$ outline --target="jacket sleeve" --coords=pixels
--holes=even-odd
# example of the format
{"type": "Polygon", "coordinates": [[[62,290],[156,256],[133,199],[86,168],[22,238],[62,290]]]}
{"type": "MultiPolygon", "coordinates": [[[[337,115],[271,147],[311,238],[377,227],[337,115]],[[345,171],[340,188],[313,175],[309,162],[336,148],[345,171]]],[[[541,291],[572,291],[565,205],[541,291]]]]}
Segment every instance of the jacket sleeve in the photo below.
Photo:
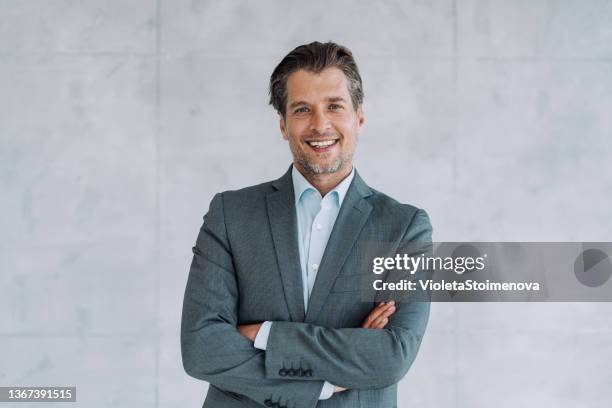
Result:
{"type": "Polygon", "coordinates": [[[190,269],[184,297],[181,328],[181,350],[184,369],[191,376],[208,382],[224,390],[243,395],[265,406],[289,406],[299,408],[311,408],[316,406],[324,382],[268,378],[265,374],[264,352],[253,347],[253,343],[237,330],[238,321],[237,316],[238,292],[230,245],[227,239],[223,210],[223,199],[221,194],[217,194],[211,202],[209,211],[204,217],[204,221],[193,249],[193,258],[190,269]]]}
{"type": "MultiPolygon", "coordinates": [[[[293,365],[309,367],[311,374],[308,380],[325,380],[342,387],[360,390],[382,388],[395,384],[406,374],[416,356],[427,325],[430,307],[430,298],[428,292],[423,301],[400,303],[396,303],[396,312],[390,317],[388,325],[383,329],[345,328],[327,328],[307,323],[291,322],[273,322],[268,340],[265,357],[266,377],[272,379],[283,378],[284,368],[293,365]]],[[[425,210],[418,210],[409,226],[399,247],[399,252],[412,241],[431,243],[432,228],[425,210]]],[[[429,271],[420,271],[418,279],[428,278],[429,271]]]]}

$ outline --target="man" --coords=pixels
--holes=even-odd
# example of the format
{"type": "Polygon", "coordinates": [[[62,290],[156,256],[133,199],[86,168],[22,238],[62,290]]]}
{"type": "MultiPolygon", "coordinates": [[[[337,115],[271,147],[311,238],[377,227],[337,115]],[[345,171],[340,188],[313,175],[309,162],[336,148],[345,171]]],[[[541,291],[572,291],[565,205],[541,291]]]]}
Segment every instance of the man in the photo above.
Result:
{"type": "Polygon", "coordinates": [[[270,79],[270,102],[280,115],[280,130],[293,155],[293,165],[277,180],[239,190],[217,194],[213,199],[198,236],[184,298],[181,334],[182,358],[187,374],[211,383],[203,407],[275,407],[301,408],[324,407],[363,407],[390,408],[396,406],[397,383],[405,374],[416,356],[429,316],[429,302],[377,303],[361,301],[358,244],[369,242],[389,242],[400,248],[411,242],[431,242],[432,229],[426,211],[400,203],[368,187],[353,167],[352,160],[358,136],[364,125],[362,82],[350,50],[336,44],[315,42],[295,48],[276,67],[270,79]]]}

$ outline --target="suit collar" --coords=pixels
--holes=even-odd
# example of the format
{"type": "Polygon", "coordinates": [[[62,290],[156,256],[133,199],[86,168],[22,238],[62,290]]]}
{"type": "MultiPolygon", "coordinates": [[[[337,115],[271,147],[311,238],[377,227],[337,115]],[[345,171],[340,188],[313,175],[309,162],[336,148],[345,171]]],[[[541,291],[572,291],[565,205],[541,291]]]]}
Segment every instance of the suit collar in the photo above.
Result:
{"type": "MultiPolygon", "coordinates": [[[[352,180],[347,189],[346,194],[348,194],[348,190],[352,188],[356,189],[358,194],[362,197],[365,198],[369,196],[373,193],[371,189],[363,180],[355,168],[353,168],[354,175],[352,180]]],[[[292,177],[292,171],[293,165],[290,165],[287,171],[281,177],[277,179],[272,182],[272,186],[277,190],[285,190],[290,189],[293,195],[294,189],[292,177]]],[[[295,203],[294,199],[292,203],[295,203]]]]}
{"type": "Polygon", "coordinates": [[[337,276],[341,270],[372,210],[372,205],[365,199],[374,193],[361,178],[356,170],[352,181],[347,191],[325,250],[309,301],[308,314],[304,309],[298,243],[294,190],[290,166],[286,173],[271,184],[275,190],[266,196],[268,213],[279,270],[289,311],[292,321],[303,321],[312,322],[316,321],[337,276]]]}
{"type": "Polygon", "coordinates": [[[366,198],[374,194],[355,170],[355,174],[340,210],[322,258],[309,301],[305,322],[314,323],[318,321],[322,309],[326,302],[332,287],[338,275],[342,270],[345,263],[357,241],[361,232],[367,221],[373,208],[366,198]]]}
{"type": "Polygon", "coordinates": [[[280,178],[271,183],[275,190],[269,193],[266,197],[268,215],[274,247],[276,254],[277,264],[283,286],[283,290],[291,321],[303,322],[305,317],[299,257],[299,252],[297,244],[298,235],[297,230],[297,219],[295,210],[294,193],[290,166],[286,173],[280,178]]]}
{"type": "MultiPolygon", "coordinates": [[[[298,203],[304,193],[308,190],[317,191],[315,187],[307,180],[295,166],[292,166],[292,181],[294,189],[294,202],[298,203]]],[[[355,171],[354,166],[349,174],[349,175],[345,178],[327,194],[335,194],[337,198],[338,206],[341,206],[352,181],[354,177],[355,171]]]]}

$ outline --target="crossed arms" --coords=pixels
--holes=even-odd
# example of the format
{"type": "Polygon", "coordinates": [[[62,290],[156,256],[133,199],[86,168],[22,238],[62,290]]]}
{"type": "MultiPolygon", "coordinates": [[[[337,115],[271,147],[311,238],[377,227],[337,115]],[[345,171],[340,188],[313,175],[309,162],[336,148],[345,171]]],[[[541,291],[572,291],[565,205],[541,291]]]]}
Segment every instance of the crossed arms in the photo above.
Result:
{"type": "MultiPolygon", "coordinates": [[[[369,314],[362,324],[361,328],[378,329],[382,329],[387,325],[389,318],[395,311],[395,303],[393,300],[388,302],[380,302],[369,314]]],[[[257,337],[263,323],[257,323],[255,324],[238,325],[238,330],[245,336],[254,342],[255,347],[262,349],[261,347],[257,345],[257,337]]],[[[322,391],[320,399],[327,399],[336,392],[340,392],[348,390],[344,387],[334,386],[328,383],[328,385],[331,389],[328,394],[323,398],[324,392],[322,391]]],[[[311,370],[309,370],[309,374],[312,375],[311,370]]],[[[265,342],[267,345],[267,337],[265,342]]]]}
{"type": "MultiPolygon", "coordinates": [[[[405,375],[416,355],[424,332],[429,311],[429,304],[425,302],[397,304],[394,309],[386,305],[383,319],[369,322],[370,327],[333,329],[306,323],[292,322],[273,322],[265,353],[254,348],[251,339],[241,333],[238,326],[237,309],[238,291],[231,250],[226,234],[222,194],[217,194],[212,201],[193,250],[193,257],[184,298],[181,331],[181,342],[183,365],[188,375],[208,382],[224,390],[241,394],[263,405],[274,403],[283,406],[291,404],[297,408],[311,408],[316,406],[324,381],[346,388],[363,390],[381,388],[395,384],[405,375]],[[281,375],[282,369],[294,362],[299,365],[305,358],[311,367],[310,376],[289,379],[281,375]]],[[[431,227],[426,213],[420,209],[414,217],[402,242],[431,240],[431,227]]]]}

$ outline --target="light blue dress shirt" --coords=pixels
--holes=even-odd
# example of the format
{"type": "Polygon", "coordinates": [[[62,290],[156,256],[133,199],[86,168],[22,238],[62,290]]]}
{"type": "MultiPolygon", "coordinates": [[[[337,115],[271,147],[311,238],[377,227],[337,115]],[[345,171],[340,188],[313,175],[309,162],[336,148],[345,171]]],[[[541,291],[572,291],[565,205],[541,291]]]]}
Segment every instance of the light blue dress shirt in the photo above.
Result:
{"type": "MultiPolygon", "coordinates": [[[[294,190],[298,232],[298,244],[302,279],[304,310],[308,309],[308,303],[317,274],[321,260],[343,201],[354,176],[354,167],[349,175],[322,198],[317,189],[311,185],[301,173],[293,165],[292,176],[294,190]]],[[[254,346],[265,351],[272,322],[266,321],[261,326],[256,337],[254,346]]],[[[328,399],[334,394],[334,386],[325,382],[319,399],[328,399]]]]}

